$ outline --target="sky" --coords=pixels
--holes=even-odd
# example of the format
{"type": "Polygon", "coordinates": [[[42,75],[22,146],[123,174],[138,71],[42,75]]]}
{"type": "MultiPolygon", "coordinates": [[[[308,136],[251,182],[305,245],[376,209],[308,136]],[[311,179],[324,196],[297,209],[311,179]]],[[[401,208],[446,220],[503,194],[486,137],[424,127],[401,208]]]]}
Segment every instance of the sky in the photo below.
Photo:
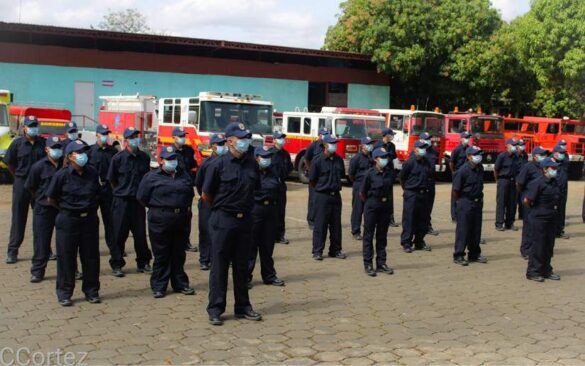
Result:
{"type": "MultiPolygon", "coordinates": [[[[245,42],[316,49],[321,47],[328,27],[335,24],[341,0],[151,0],[0,0],[0,21],[50,25],[83,28],[95,27],[109,10],[121,10],[129,8],[135,8],[147,17],[148,24],[152,29],[176,36],[245,42]]],[[[493,5],[500,10],[504,20],[509,21],[529,10],[530,0],[491,0],[493,5]]]]}

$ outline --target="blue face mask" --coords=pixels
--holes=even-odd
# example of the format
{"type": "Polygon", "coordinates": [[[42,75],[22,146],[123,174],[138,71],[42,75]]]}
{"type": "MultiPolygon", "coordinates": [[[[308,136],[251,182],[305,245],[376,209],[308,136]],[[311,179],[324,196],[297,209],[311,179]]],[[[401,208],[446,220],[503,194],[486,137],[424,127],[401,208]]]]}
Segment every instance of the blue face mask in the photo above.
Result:
{"type": "Polygon", "coordinates": [[[135,148],[139,146],[140,144],[140,138],[136,137],[128,140],[128,145],[133,148],[135,148]]]}
{"type": "Polygon", "coordinates": [[[426,149],[424,148],[418,148],[419,156],[425,156],[426,154],[426,149]]]}
{"type": "Polygon", "coordinates": [[[216,154],[220,155],[220,156],[225,154],[227,151],[227,147],[224,145],[218,145],[216,148],[216,154]]]}
{"type": "Polygon", "coordinates": [[[27,127],[27,129],[26,134],[30,137],[34,137],[38,135],[38,127],[27,127]]]}
{"type": "Polygon", "coordinates": [[[464,145],[468,145],[469,141],[469,139],[467,138],[465,138],[461,140],[461,144],[464,145]]]}
{"type": "Polygon", "coordinates": [[[174,159],[176,160],[163,160],[163,169],[168,172],[175,172],[178,165],[178,160],[174,159]]]}
{"type": "Polygon", "coordinates": [[[78,136],[77,133],[67,133],[67,137],[71,140],[73,140],[71,141],[77,140],[78,136]]]}
{"type": "Polygon", "coordinates": [[[482,156],[480,155],[473,155],[472,158],[472,162],[477,165],[478,163],[479,165],[482,161],[482,156]]]}
{"type": "Polygon", "coordinates": [[[86,153],[77,153],[75,157],[75,161],[78,166],[83,167],[87,164],[88,160],[88,157],[86,153]]]}
{"type": "Polygon", "coordinates": [[[366,144],[368,145],[364,145],[366,146],[366,150],[369,152],[372,152],[373,150],[373,144],[366,144]]]}
{"type": "Polygon", "coordinates": [[[517,148],[516,150],[516,146],[512,146],[514,145],[510,146],[510,150],[509,151],[513,153],[516,152],[517,148]]]}
{"type": "Polygon", "coordinates": [[[381,158],[377,160],[377,162],[378,166],[383,169],[384,168],[386,167],[389,161],[387,158],[381,158]]]}
{"type": "Polygon", "coordinates": [[[330,144],[329,143],[327,149],[329,153],[335,153],[336,151],[336,144],[334,143],[330,144]]]}
{"type": "Polygon", "coordinates": [[[185,137],[177,137],[176,140],[177,145],[182,146],[184,145],[186,140],[185,141],[185,137]]]}
{"type": "Polygon", "coordinates": [[[260,168],[266,168],[270,166],[271,164],[271,159],[269,158],[262,158],[260,157],[258,161],[260,168]]]}
{"type": "Polygon", "coordinates": [[[52,159],[57,160],[59,160],[63,155],[63,150],[61,149],[55,149],[49,148],[49,155],[52,159]]]}
{"type": "Polygon", "coordinates": [[[277,145],[282,146],[285,144],[285,139],[283,138],[279,138],[281,139],[276,139],[275,141],[277,145]]]}
{"type": "Polygon", "coordinates": [[[547,173],[545,173],[548,178],[556,178],[557,174],[557,170],[555,169],[550,169],[545,172],[547,173]]]}
{"type": "Polygon", "coordinates": [[[235,145],[235,149],[241,153],[246,153],[251,143],[251,140],[249,139],[238,139],[235,145]]]}
{"type": "Polygon", "coordinates": [[[537,162],[540,162],[544,160],[545,158],[545,156],[541,155],[536,155],[535,158],[537,162]]]}
{"type": "Polygon", "coordinates": [[[559,161],[561,161],[565,159],[565,155],[562,153],[558,153],[556,158],[555,159],[559,161]]]}
{"type": "Polygon", "coordinates": [[[525,150],[525,145],[519,145],[518,148],[520,152],[526,151],[525,150]]]}
{"type": "Polygon", "coordinates": [[[106,135],[101,135],[99,138],[99,139],[102,144],[106,144],[108,140],[108,136],[106,135]]]}

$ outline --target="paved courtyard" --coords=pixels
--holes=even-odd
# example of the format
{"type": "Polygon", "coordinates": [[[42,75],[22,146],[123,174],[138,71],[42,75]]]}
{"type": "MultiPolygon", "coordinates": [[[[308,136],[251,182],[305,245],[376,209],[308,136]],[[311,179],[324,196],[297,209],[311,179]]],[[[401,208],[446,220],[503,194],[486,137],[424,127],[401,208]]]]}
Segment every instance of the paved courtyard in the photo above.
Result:
{"type": "MultiPolygon", "coordinates": [[[[569,240],[558,240],[552,264],[563,280],[536,283],[525,280],[526,263],[519,255],[520,232],[498,232],[494,230],[495,184],[486,184],[483,235],[487,242],[481,249],[489,259],[489,264],[472,264],[467,267],[455,266],[451,260],[454,230],[449,214],[450,183],[438,186],[433,222],[440,235],[426,238],[433,252],[402,253],[399,246],[400,228],[392,229],[389,235],[389,262],[396,274],[367,277],[363,271],[361,243],[352,239],[349,231],[350,189],[344,188],[343,247],[349,258],[344,260],[326,258],[322,263],[311,260],[311,233],[305,226],[307,187],[296,183],[290,184],[287,224],[291,245],[277,245],[275,252],[276,269],[287,286],[280,288],[263,285],[256,274],[251,296],[254,308],[265,316],[261,323],[233,318],[233,297],[230,291],[224,327],[208,325],[206,311],[208,273],[198,270],[198,253],[188,253],[187,271],[197,292],[194,297],[169,293],[165,299],[153,299],[147,275],[136,273],[131,249],[125,278],[114,278],[110,273],[106,246],[101,235],[101,304],[92,305],[85,302],[78,283],[71,308],[62,308],[57,304],[55,294],[55,262],[50,262],[46,280],[39,284],[29,284],[32,235],[29,228],[16,265],[5,265],[4,258],[9,228],[11,186],[0,186],[0,225],[3,237],[0,252],[0,364],[11,362],[20,348],[21,363],[33,356],[36,364],[71,364],[82,361],[87,364],[291,364],[400,364],[527,365],[538,364],[585,365],[585,226],[580,218],[584,182],[571,182],[567,212],[569,240]],[[56,351],[70,352],[68,360],[57,359],[56,351]]],[[[395,203],[398,219],[401,212],[401,188],[395,186],[395,203]]],[[[196,244],[197,220],[194,216],[192,241],[196,244]]]]}

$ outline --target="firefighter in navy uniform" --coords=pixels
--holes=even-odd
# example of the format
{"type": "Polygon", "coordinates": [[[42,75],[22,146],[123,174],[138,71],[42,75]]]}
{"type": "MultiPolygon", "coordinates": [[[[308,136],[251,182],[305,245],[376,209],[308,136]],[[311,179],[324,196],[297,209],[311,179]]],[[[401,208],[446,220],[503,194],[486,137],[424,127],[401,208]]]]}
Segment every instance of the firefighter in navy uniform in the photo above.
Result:
{"type": "MultiPolygon", "coordinates": [[[[307,149],[303,158],[304,159],[305,167],[307,174],[310,170],[310,168],[314,159],[322,155],[324,151],[323,137],[331,132],[326,128],[321,128],[318,132],[318,139],[310,144],[307,149]]],[[[313,231],[314,223],[314,188],[309,183],[308,188],[309,193],[308,198],[307,221],[309,228],[313,231]]]]}
{"type": "MultiPolygon", "coordinates": [[[[539,163],[544,160],[548,155],[548,151],[540,146],[536,146],[532,151],[532,161],[524,164],[519,173],[516,180],[516,186],[522,202],[524,198],[528,184],[543,174],[539,163]]],[[[530,206],[523,206],[523,218],[522,235],[520,251],[521,256],[525,259],[528,259],[531,247],[532,247],[532,230],[530,227],[531,222],[530,217],[530,206]]]]}
{"type": "Polygon", "coordinates": [[[482,164],[482,150],[475,146],[466,148],[467,162],[458,170],[453,181],[453,193],[457,200],[456,206],[457,214],[457,219],[456,234],[453,257],[454,263],[464,266],[467,266],[469,262],[487,263],[487,258],[481,255],[480,243],[482,223],[483,197],[483,180],[484,170],[482,164]],[[465,260],[465,252],[466,248],[468,257],[465,260]]]}
{"type": "Polygon", "coordinates": [[[27,116],[24,121],[24,136],[14,139],[7,150],[4,158],[4,162],[7,166],[14,179],[13,183],[12,196],[11,225],[6,260],[7,265],[16,263],[19,249],[24,239],[24,235],[27,221],[29,207],[32,203],[32,198],[30,193],[25,187],[25,183],[32,165],[45,157],[45,141],[42,137],[38,136],[38,121],[36,117],[32,116],[27,116]]]}
{"type": "MultiPolygon", "coordinates": [[[[451,152],[451,156],[449,162],[449,166],[453,179],[458,169],[465,163],[466,159],[466,150],[469,146],[469,141],[471,134],[467,132],[461,132],[460,135],[460,144],[451,152]]],[[[456,222],[456,200],[454,195],[452,193],[451,200],[451,216],[452,222],[456,222]]]]}
{"type": "Polygon", "coordinates": [[[341,217],[342,207],[342,202],[340,194],[342,187],[341,179],[345,176],[345,169],[343,161],[336,153],[336,147],[337,140],[330,135],[323,136],[324,150],[323,154],[312,162],[311,169],[309,175],[310,184],[314,189],[314,213],[315,223],[313,233],[313,244],[312,251],[313,259],[318,260],[322,260],[328,229],[330,234],[329,256],[340,259],[345,259],[346,255],[342,251],[341,217]]]}
{"type": "Polygon", "coordinates": [[[432,140],[431,141],[432,136],[429,132],[424,132],[420,135],[420,139],[424,140],[428,147],[427,146],[425,157],[429,162],[431,167],[431,174],[429,178],[428,183],[429,191],[427,197],[427,205],[426,220],[428,229],[427,234],[436,236],[440,233],[432,228],[432,211],[434,206],[436,191],[436,185],[435,168],[439,163],[439,155],[438,151],[434,148],[432,140]]]}
{"type": "Polygon", "coordinates": [[[55,221],[58,211],[53,207],[49,205],[47,198],[47,191],[50,181],[57,171],[61,168],[63,151],[61,146],[61,142],[57,136],[50,136],[46,142],[46,157],[32,165],[29,175],[25,183],[25,187],[31,194],[35,203],[33,209],[33,252],[30,282],[35,283],[41,282],[44,279],[46,266],[51,255],[51,242],[55,225],[55,221]]]}
{"type": "Polygon", "coordinates": [[[369,169],[361,183],[359,191],[361,199],[364,203],[364,224],[363,253],[364,269],[367,275],[375,277],[377,272],[388,274],[394,274],[394,270],[387,265],[387,255],[386,251],[388,230],[391,218],[391,213],[390,208],[392,204],[393,196],[394,170],[390,163],[391,154],[384,147],[380,147],[373,150],[372,156],[374,160],[374,166],[369,169]],[[376,240],[375,250],[376,256],[376,268],[375,271],[373,265],[374,253],[374,236],[376,240]]]}
{"type": "Polygon", "coordinates": [[[253,224],[252,231],[252,247],[250,252],[250,256],[248,270],[248,288],[252,288],[252,283],[253,273],[258,255],[260,256],[261,270],[261,276],[264,283],[268,285],[279,286],[284,286],[285,282],[278,278],[274,265],[273,254],[275,242],[274,239],[278,218],[277,214],[278,208],[277,204],[279,189],[280,179],[272,164],[273,154],[273,150],[266,146],[255,148],[255,155],[259,168],[260,187],[254,193],[254,207],[252,213],[253,224]]]}
{"type": "Polygon", "coordinates": [[[568,239],[571,237],[564,232],[566,216],[566,206],[568,195],[568,184],[569,162],[568,155],[566,152],[566,144],[565,140],[560,140],[553,150],[553,159],[560,164],[558,169],[557,180],[561,192],[561,196],[559,210],[559,215],[556,230],[556,238],[564,239],[568,239]]]}
{"type": "Polygon", "coordinates": [[[419,140],[414,143],[414,152],[403,165],[399,175],[400,181],[403,191],[403,195],[404,201],[403,206],[401,244],[405,253],[411,253],[413,249],[413,244],[415,250],[431,251],[431,247],[425,243],[424,238],[428,230],[426,223],[427,202],[429,177],[432,173],[429,161],[425,158],[427,145],[425,141],[419,140]]]}
{"type": "Polygon", "coordinates": [[[77,125],[73,120],[66,125],[66,136],[62,141],[63,150],[64,149],[66,149],[67,145],[72,142],[76,140],[78,140],[78,129],[77,125]]]}
{"type": "Polygon", "coordinates": [[[524,204],[531,207],[530,218],[531,218],[532,240],[532,247],[529,254],[528,265],[526,275],[527,279],[533,281],[542,282],[546,279],[555,280],[560,280],[560,276],[554,272],[551,263],[555,241],[555,233],[556,223],[559,213],[559,207],[562,193],[556,178],[560,164],[550,158],[546,158],[540,163],[543,174],[528,184],[524,198],[524,204]]]}
{"type": "Polygon", "coordinates": [[[101,303],[99,296],[100,283],[99,278],[100,263],[97,208],[100,188],[98,171],[86,165],[88,160],[86,152],[88,147],[81,139],[69,143],[64,153],[69,162],[66,167],[58,171],[52,179],[46,194],[50,204],[59,210],[56,220],[57,266],[57,280],[56,291],[59,304],[63,306],[72,306],[71,298],[75,285],[75,275],[77,264],[77,253],[79,252],[83,274],[82,290],[87,301],[91,303],[101,303]]]}
{"type": "Polygon", "coordinates": [[[144,176],[139,185],[136,197],[139,202],[148,208],[148,233],[154,257],[153,267],[150,282],[154,298],[160,298],[165,297],[169,280],[174,291],[187,295],[193,295],[196,291],[189,286],[189,280],[184,268],[186,256],[184,247],[190,233],[192,213],[191,208],[194,195],[192,178],[190,174],[179,166],[179,155],[174,145],[161,148],[160,157],[162,161],[159,169],[151,171],[144,176]]]}
{"type": "MultiPolygon", "coordinates": [[[[389,164],[393,170],[394,168],[394,161],[397,157],[395,144],[392,141],[394,137],[395,133],[391,128],[382,128],[382,134],[383,138],[374,145],[374,149],[379,147],[383,147],[389,154],[389,164]]],[[[399,225],[395,220],[393,198],[389,207],[391,216],[390,227],[398,227],[399,225]]]]}
{"type": "Polygon", "coordinates": [[[277,211],[278,218],[276,232],[276,242],[282,244],[289,244],[290,241],[286,238],[285,231],[286,233],[285,222],[287,199],[287,187],[286,180],[294,168],[291,159],[290,153],[285,148],[285,143],[286,135],[281,132],[276,132],[273,134],[274,144],[272,161],[272,165],[279,178],[279,186],[277,202],[278,212],[277,211]]]}
{"type": "Polygon", "coordinates": [[[143,273],[152,273],[152,268],[149,263],[153,256],[148,247],[146,237],[146,210],[136,199],[136,195],[140,181],[150,169],[150,159],[148,155],[139,149],[140,142],[139,131],[131,127],[127,127],[123,135],[126,142],[126,148],[116,154],[113,158],[109,168],[107,178],[113,189],[112,212],[113,218],[113,237],[112,256],[109,262],[115,275],[120,272],[126,263],[123,257],[125,250],[125,244],[130,230],[133,235],[137,266],[137,271],[143,273]]]}
{"type": "Polygon", "coordinates": [[[520,172],[523,168],[529,161],[525,143],[523,139],[517,140],[518,164],[516,180],[517,201],[516,208],[517,206],[518,218],[519,220],[523,220],[523,215],[524,213],[522,201],[522,196],[518,189],[517,179],[520,172]]]}
{"type": "Polygon", "coordinates": [[[211,263],[211,238],[209,224],[209,219],[211,212],[210,206],[201,198],[203,185],[207,169],[212,162],[218,157],[224,155],[227,151],[226,140],[223,134],[214,134],[210,136],[210,147],[212,151],[210,156],[208,158],[204,159],[197,171],[195,181],[195,185],[197,192],[200,196],[198,201],[198,205],[199,251],[200,256],[199,261],[201,270],[209,270],[211,263]]]}
{"type": "Polygon", "coordinates": [[[517,199],[515,180],[519,168],[517,149],[517,141],[511,138],[506,141],[506,151],[499,154],[494,165],[494,176],[497,183],[496,206],[496,217],[495,224],[496,230],[501,231],[508,230],[517,231],[518,229],[514,224],[516,203],[517,199]]]}
{"type": "Polygon", "coordinates": [[[368,171],[372,166],[373,161],[371,156],[374,146],[374,141],[369,137],[365,137],[361,139],[360,152],[353,157],[350,161],[348,175],[349,179],[352,184],[352,200],[351,223],[351,234],[355,240],[363,240],[361,233],[361,229],[364,207],[364,203],[360,196],[360,192],[361,184],[368,171]]]}
{"type": "MultiPolygon", "coordinates": [[[[112,231],[112,203],[113,197],[112,192],[112,188],[107,179],[108,170],[114,155],[118,152],[117,149],[108,144],[108,136],[110,131],[107,125],[99,124],[96,128],[96,143],[90,146],[87,153],[89,158],[88,165],[92,167],[97,171],[99,176],[100,192],[98,204],[100,209],[105,235],[105,240],[112,258],[117,252],[114,247],[114,243],[112,231]]],[[[123,277],[124,273],[118,268],[113,268],[115,277],[123,277]]]]}
{"type": "Polygon", "coordinates": [[[209,302],[207,308],[210,324],[215,325],[223,325],[221,314],[225,313],[228,271],[230,262],[232,263],[235,302],[234,309],[236,317],[256,321],[261,320],[262,316],[253,310],[249,297],[247,284],[248,274],[248,262],[252,245],[252,211],[254,204],[254,190],[259,188],[259,175],[256,160],[247,155],[251,144],[251,133],[241,124],[234,122],[227,126],[225,133],[229,150],[225,155],[216,158],[207,169],[202,189],[203,193],[202,197],[211,208],[209,224],[211,234],[212,260],[209,284],[209,302]]]}

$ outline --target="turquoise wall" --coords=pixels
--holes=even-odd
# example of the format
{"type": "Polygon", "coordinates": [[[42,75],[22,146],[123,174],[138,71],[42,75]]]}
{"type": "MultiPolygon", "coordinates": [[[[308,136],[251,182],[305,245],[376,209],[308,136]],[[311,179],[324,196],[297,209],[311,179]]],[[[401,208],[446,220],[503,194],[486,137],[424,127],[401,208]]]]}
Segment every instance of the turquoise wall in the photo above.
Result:
{"type": "MultiPolygon", "coordinates": [[[[130,95],[138,93],[142,95],[154,95],[158,97],[192,96],[201,91],[219,91],[256,94],[274,103],[274,108],[279,111],[289,111],[307,106],[308,96],[308,81],[211,75],[105,69],[5,63],[0,63],[0,89],[8,89],[14,92],[14,103],[42,103],[66,108],[74,112],[74,81],[94,82],[96,114],[90,117],[96,119],[100,102],[98,96],[115,95],[130,95]],[[106,87],[101,85],[102,80],[114,80],[114,87],[106,87]]],[[[389,87],[358,84],[348,84],[348,106],[366,108],[387,108],[389,104],[389,87]]]]}

